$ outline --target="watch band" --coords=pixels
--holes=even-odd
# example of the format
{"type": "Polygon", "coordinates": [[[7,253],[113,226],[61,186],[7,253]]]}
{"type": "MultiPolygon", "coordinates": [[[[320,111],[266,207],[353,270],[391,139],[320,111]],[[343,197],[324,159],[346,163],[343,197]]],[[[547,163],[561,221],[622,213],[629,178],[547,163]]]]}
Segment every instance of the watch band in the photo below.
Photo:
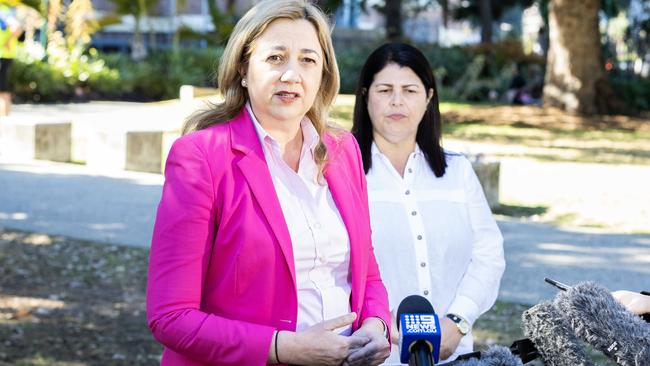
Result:
{"type": "Polygon", "coordinates": [[[453,321],[456,325],[461,334],[464,335],[468,334],[471,328],[469,324],[466,320],[455,314],[449,313],[450,314],[446,314],[446,317],[453,321]]]}

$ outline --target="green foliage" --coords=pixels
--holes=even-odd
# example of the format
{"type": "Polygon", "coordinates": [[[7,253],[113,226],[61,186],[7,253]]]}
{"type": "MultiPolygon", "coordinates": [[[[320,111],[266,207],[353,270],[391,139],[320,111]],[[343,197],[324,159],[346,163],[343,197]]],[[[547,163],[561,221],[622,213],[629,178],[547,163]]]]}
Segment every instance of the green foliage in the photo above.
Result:
{"type": "Polygon", "coordinates": [[[147,59],[139,62],[134,62],[127,56],[120,54],[105,55],[106,63],[120,71],[124,96],[130,99],[143,100],[157,100],[177,98],[180,86],[186,84],[198,86],[214,86],[212,81],[216,73],[217,62],[223,50],[219,48],[212,49],[180,49],[177,54],[170,50],[153,50],[147,59]]]}
{"type": "MultiPolygon", "coordinates": [[[[479,101],[487,101],[491,90],[495,91],[501,95],[506,91],[512,76],[512,71],[515,64],[526,65],[537,65],[540,70],[544,61],[538,56],[524,54],[520,42],[504,41],[488,46],[473,46],[444,48],[434,45],[416,45],[429,61],[433,69],[440,92],[445,99],[479,101]]],[[[349,48],[337,49],[337,57],[341,78],[341,93],[353,94],[364,62],[375,47],[349,48]]]]}
{"type": "Polygon", "coordinates": [[[650,111],[650,79],[637,77],[630,78],[614,78],[610,79],[611,85],[616,95],[622,100],[626,101],[630,106],[639,110],[650,111]]]}
{"type": "MultiPolygon", "coordinates": [[[[480,4],[480,0],[470,0],[465,2],[461,2],[460,5],[453,9],[454,18],[459,19],[468,19],[478,24],[481,17],[480,4]]],[[[499,20],[508,9],[518,5],[524,8],[531,6],[536,0],[501,0],[499,1],[490,1],[491,8],[493,19],[499,20]]]]}
{"type": "Polygon", "coordinates": [[[170,50],[154,50],[147,59],[139,62],[133,62],[127,54],[100,54],[92,48],[89,52],[82,54],[73,54],[63,59],[50,58],[46,60],[34,59],[25,55],[19,56],[11,70],[10,81],[18,99],[27,102],[49,102],[96,99],[150,101],[177,98],[180,86],[186,84],[201,86],[213,85],[212,80],[215,74],[216,63],[223,49],[198,50],[183,49],[177,54],[170,50]]]}
{"type": "Polygon", "coordinates": [[[117,70],[106,67],[104,61],[98,57],[97,52],[93,50],[83,55],[78,47],[67,58],[60,58],[52,57],[48,59],[42,59],[32,58],[21,52],[15,62],[11,69],[10,80],[15,94],[18,99],[28,102],[46,102],[65,101],[75,99],[103,98],[114,99],[120,96],[120,82],[117,70]]]}

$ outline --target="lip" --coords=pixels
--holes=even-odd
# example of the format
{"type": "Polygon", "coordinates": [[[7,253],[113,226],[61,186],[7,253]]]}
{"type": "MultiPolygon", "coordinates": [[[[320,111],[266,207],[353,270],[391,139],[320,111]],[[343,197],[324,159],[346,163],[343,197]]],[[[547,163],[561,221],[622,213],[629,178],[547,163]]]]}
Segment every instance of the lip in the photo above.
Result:
{"type": "Polygon", "coordinates": [[[285,90],[281,90],[274,93],[275,97],[279,98],[282,102],[289,103],[293,102],[297,100],[301,97],[300,93],[292,91],[285,90]]]}
{"type": "Polygon", "coordinates": [[[407,116],[403,114],[399,113],[392,113],[394,114],[390,114],[386,117],[392,120],[400,120],[406,118],[407,116]]]}

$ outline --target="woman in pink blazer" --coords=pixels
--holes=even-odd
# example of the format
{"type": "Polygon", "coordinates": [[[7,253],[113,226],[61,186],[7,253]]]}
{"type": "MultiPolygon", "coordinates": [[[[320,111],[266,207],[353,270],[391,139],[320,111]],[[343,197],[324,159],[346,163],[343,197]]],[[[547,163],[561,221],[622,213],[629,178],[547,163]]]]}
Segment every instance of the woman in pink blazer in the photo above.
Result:
{"type": "Polygon", "coordinates": [[[259,3],[238,22],[226,48],[219,67],[218,81],[225,101],[190,118],[185,127],[185,135],[174,143],[166,163],[165,183],[156,218],[150,257],[147,298],[148,324],[155,338],[165,346],[161,364],[167,365],[261,365],[265,364],[356,365],[378,365],[388,356],[390,320],[386,290],[382,282],[372,248],[365,177],[358,147],[351,134],[326,127],[327,111],[339,89],[338,71],[326,19],[316,7],[300,0],[264,1],[259,3]]]}

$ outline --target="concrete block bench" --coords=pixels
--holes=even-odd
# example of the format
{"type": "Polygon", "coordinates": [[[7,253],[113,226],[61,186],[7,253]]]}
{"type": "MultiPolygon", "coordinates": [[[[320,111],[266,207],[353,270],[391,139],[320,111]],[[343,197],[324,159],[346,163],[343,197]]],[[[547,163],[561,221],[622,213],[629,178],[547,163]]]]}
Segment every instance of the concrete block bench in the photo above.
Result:
{"type": "Polygon", "coordinates": [[[36,123],[29,121],[3,121],[0,125],[0,154],[14,158],[21,159],[35,159],[48,160],[60,162],[69,162],[73,160],[72,123],[68,122],[36,123]]]}
{"type": "Polygon", "coordinates": [[[484,193],[491,209],[499,208],[499,188],[500,166],[500,162],[496,161],[487,161],[480,159],[478,159],[472,162],[472,166],[483,188],[484,193]]]}
{"type": "Polygon", "coordinates": [[[173,143],[181,134],[176,131],[131,131],[126,133],[126,152],[125,169],[127,170],[156,173],[163,173],[167,156],[173,143]]]}

